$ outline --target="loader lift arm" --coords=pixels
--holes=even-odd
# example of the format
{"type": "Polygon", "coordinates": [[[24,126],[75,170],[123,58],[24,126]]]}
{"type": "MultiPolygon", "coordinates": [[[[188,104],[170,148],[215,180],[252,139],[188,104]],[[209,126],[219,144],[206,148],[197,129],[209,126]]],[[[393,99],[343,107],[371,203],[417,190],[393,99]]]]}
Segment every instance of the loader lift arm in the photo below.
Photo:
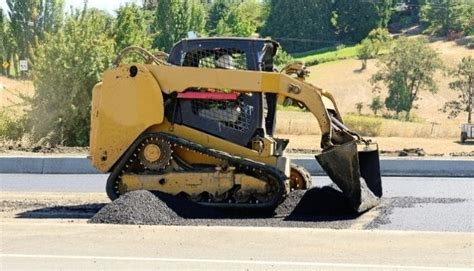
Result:
{"type": "Polygon", "coordinates": [[[234,70],[223,70],[183,67],[171,66],[158,66],[150,65],[148,67],[157,80],[163,92],[169,94],[176,92],[180,93],[192,88],[227,89],[231,89],[240,92],[269,93],[273,93],[278,95],[279,99],[286,98],[290,98],[303,104],[317,119],[321,130],[322,136],[321,145],[322,149],[328,149],[335,145],[339,145],[361,139],[358,135],[352,132],[343,125],[343,121],[332,95],[317,87],[303,81],[294,78],[285,74],[266,72],[261,72],[234,70]],[[187,80],[181,80],[181,78],[187,78],[187,80]]]}

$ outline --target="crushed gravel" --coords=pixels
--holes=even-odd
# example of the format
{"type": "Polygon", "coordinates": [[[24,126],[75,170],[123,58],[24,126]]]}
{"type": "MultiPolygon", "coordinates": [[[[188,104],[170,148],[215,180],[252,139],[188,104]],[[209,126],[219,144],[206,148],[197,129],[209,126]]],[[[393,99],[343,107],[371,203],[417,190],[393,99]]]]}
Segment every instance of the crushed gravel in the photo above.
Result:
{"type": "Polygon", "coordinates": [[[346,204],[340,192],[330,186],[321,188],[314,188],[307,191],[294,191],[289,194],[277,209],[272,212],[259,210],[225,209],[217,209],[197,204],[187,200],[160,193],[153,194],[147,191],[136,191],[128,193],[106,206],[90,219],[89,223],[153,225],[209,225],[247,226],[318,227],[345,228],[350,227],[351,221],[359,215],[352,213],[351,208],[346,204]]]}
{"type": "Polygon", "coordinates": [[[179,224],[180,217],[161,200],[149,191],[133,191],[122,196],[106,206],[90,219],[90,223],[123,224],[149,224],[172,225],[179,224]]]}

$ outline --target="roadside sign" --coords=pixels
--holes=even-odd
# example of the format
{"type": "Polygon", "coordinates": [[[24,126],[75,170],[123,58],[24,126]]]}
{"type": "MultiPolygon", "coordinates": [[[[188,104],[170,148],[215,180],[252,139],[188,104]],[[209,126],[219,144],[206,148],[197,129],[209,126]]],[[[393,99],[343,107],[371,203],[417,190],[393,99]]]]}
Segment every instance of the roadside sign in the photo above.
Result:
{"type": "Polygon", "coordinates": [[[28,71],[28,61],[26,60],[21,60],[19,61],[20,71],[28,71]]]}
{"type": "Polygon", "coordinates": [[[9,66],[10,65],[9,62],[5,61],[2,65],[4,69],[7,69],[9,66]]]}

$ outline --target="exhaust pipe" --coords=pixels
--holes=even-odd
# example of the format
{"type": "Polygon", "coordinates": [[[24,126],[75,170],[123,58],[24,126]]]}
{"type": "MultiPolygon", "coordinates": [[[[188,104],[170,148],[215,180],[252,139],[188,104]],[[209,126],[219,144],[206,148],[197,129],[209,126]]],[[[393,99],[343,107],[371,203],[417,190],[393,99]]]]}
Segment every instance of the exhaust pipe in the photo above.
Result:
{"type": "Polygon", "coordinates": [[[316,159],[331,179],[342,191],[352,208],[359,213],[366,211],[378,205],[382,194],[382,189],[378,145],[371,143],[360,143],[355,141],[332,147],[316,157],[316,159]]]}

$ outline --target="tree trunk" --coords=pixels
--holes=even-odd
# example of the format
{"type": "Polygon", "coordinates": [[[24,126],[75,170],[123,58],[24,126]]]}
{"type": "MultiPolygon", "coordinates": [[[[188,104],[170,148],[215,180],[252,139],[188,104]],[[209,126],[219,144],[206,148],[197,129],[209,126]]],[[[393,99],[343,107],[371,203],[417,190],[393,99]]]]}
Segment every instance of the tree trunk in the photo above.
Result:
{"type": "Polygon", "coordinates": [[[472,123],[472,119],[473,103],[473,96],[474,94],[473,89],[474,91],[472,84],[472,78],[470,78],[469,83],[468,96],[469,94],[468,101],[468,123],[470,124],[472,123]]]}

